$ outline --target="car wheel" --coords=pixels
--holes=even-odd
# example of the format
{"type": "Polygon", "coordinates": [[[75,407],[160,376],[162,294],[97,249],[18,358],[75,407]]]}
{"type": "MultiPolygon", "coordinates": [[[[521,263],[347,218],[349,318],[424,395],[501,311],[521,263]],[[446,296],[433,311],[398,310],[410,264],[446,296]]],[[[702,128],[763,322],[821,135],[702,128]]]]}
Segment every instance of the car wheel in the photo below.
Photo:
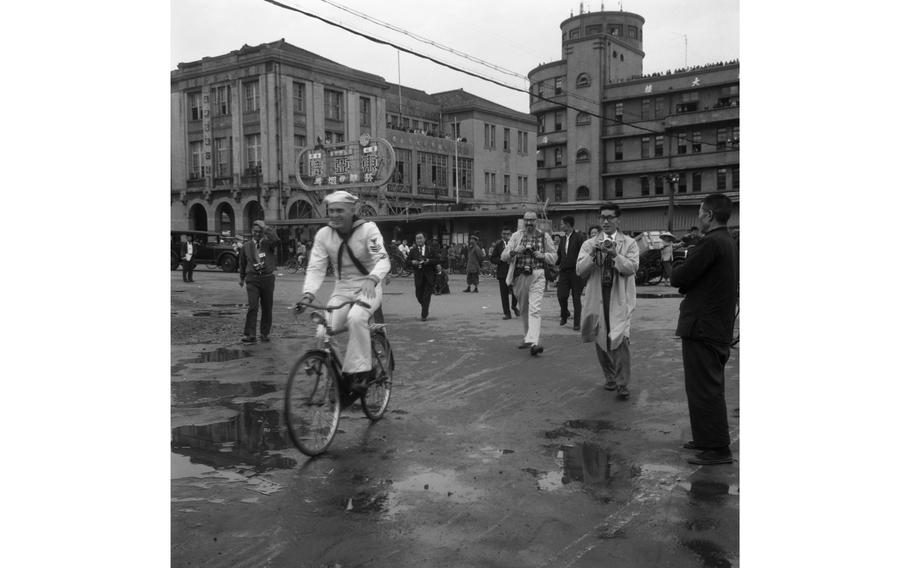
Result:
{"type": "Polygon", "coordinates": [[[237,261],[234,255],[226,254],[221,257],[219,261],[219,265],[224,272],[233,272],[237,267],[237,261]]]}

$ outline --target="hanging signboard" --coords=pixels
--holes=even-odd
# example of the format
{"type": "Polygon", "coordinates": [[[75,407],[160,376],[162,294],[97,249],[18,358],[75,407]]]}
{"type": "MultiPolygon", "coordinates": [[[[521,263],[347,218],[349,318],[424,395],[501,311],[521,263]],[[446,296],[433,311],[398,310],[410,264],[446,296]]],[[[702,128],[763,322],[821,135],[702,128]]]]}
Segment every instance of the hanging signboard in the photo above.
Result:
{"type": "Polygon", "coordinates": [[[304,190],[337,190],[364,187],[375,187],[387,183],[393,172],[396,162],[394,150],[389,142],[381,138],[372,138],[363,134],[358,141],[323,145],[302,150],[297,156],[296,180],[304,190]]]}

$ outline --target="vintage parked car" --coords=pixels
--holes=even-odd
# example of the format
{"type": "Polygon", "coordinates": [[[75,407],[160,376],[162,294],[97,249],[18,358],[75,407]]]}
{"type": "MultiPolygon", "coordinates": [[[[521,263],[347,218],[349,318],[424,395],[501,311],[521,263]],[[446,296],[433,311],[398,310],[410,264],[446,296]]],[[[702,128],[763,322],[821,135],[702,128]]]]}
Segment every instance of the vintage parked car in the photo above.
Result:
{"type": "Polygon", "coordinates": [[[192,238],[195,245],[194,264],[199,265],[204,265],[221,268],[224,272],[231,272],[236,271],[239,265],[239,256],[233,237],[224,237],[220,234],[215,232],[197,231],[171,231],[171,270],[176,270],[179,266],[180,262],[181,242],[187,238],[192,238]]]}

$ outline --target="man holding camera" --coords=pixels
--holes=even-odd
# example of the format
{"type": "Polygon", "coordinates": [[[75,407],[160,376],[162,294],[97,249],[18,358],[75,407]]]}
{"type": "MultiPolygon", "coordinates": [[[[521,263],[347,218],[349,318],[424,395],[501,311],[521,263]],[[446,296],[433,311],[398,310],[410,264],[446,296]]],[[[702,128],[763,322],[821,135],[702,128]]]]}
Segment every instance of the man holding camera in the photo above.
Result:
{"type": "Polygon", "coordinates": [[[524,227],[511,236],[501,255],[501,260],[511,262],[506,280],[507,285],[511,284],[517,297],[525,335],[522,343],[518,345],[519,350],[529,348],[531,355],[535,356],[545,349],[539,345],[541,321],[540,315],[545,283],[545,263],[555,264],[557,252],[550,236],[536,228],[537,216],[534,211],[526,211],[523,218],[524,227]]]}
{"type": "Polygon", "coordinates": [[[605,390],[616,391],[619,399],[627,399],[629,395],[628,385],[630,380],[631,359],[629,345],[631,314],[636,304],[635,274],[639,266],[639,249],[635,240],[619,231],[621,210],[617,204],[606,203],[600,207],[601,232],[583,243],[577,260],[576,271],[579,276],[587,279],[582,307],[582,317],[581,330],[583,342],[595,342],[596,355],[605,377],[605,390]]]}
{"type": "Polygon", "coordinates": [[[264,221],[258,220],[253,223],[251,239],[241,246],[239,257],[240,288],[247,286],[248,306],[242,343],[256,343],[256,323],[259,307],[263,307],[260,325],[260,337],[263,342],[268,342],[272,323],[272,312],[275,281],[275,269],[277,264],[275,255],[279,240],[274,228],[267,226],[264,221]]]}

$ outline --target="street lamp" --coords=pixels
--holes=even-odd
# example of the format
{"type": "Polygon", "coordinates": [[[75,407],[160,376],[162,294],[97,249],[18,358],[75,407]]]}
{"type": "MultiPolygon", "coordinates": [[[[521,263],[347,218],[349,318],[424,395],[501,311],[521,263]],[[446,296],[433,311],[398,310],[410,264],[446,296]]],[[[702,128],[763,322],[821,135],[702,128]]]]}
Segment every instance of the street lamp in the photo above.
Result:
{"type": "Polygon", "coordinates": [[[675,172],[665,175],[665,179],[669,182],[668,211],[667,231],[672,233],[673,229],[673,222],[675,199],[676,188],[678,184],[680,177],[679,173],[675,172]]]}

